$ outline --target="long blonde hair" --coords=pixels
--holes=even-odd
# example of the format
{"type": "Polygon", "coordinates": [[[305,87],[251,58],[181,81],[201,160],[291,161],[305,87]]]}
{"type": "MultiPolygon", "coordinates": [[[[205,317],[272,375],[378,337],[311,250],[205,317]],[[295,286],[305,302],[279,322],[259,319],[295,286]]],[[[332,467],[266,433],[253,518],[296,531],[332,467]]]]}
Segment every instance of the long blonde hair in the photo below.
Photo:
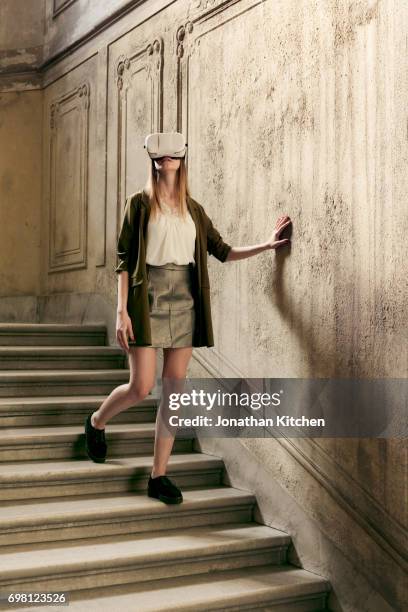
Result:
{"type": "MultiPolygon", "coordinates": [[[[176,199],[178,203],[180,211],[183,217],[187,214],[187,197],[191,197],[188,182],[187,171],[184,158],[180,158],[180,165],[177,171],[176,184],[176,199]]],[[[158,180],[158,175],[159,171],[155,169],[154,160],[149,158],[148,162],[149,166],[148,171],[148,177],[145,185],[144,190],[149,199],[152,215],[156,216],[157,212],[161,209],[159,201],[158,180]]]]}

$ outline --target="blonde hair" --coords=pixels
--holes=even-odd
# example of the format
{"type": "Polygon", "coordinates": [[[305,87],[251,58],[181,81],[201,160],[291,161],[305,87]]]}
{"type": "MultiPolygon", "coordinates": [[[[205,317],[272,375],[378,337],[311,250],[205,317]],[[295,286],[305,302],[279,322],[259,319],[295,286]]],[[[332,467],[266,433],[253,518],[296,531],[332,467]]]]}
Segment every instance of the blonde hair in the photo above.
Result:
{"type": "MultiPolygon", "coordinates": [[[[180,158],[180,165],[177,171],[176,182],[176,198],[180,212],[184,217],[187,213],[187,197],[191,197],[188,182],[187,171],[184,158],[180,158]]],[[[148,177],[145,185],[144,190],[149,199],[152,215],[156,216],[157,212],[161,209],[159,201],[158,180],[158,175],[159,171],[155,169],[154,160],[149,158],[148,162],[149,166],[148,171],[148,177]]]]}

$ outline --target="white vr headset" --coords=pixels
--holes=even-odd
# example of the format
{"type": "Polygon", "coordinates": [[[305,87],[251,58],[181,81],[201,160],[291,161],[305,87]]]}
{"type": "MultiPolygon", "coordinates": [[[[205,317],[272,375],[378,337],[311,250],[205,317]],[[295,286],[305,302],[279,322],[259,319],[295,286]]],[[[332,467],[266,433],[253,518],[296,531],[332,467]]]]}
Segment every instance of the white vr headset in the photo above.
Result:
{"type": "Polygon", "coordinates": [[[187,144],[182,134],[178,132],[159,132],[150,134],[146,137],[144,146],[151,159],[155,159],[166,156],[178,158],[185,157],[187,144]]]}

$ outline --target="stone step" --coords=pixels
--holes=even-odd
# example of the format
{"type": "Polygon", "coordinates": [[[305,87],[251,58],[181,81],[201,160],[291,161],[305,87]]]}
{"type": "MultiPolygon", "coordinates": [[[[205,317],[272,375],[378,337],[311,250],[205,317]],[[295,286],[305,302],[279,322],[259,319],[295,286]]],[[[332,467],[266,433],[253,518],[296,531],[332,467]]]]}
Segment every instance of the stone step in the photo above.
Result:
{"type": "MultiPolygon", "coordinates": [[[[5,398],[0,398],[0,438],[2,433],[2,428],[17,427],[48,426],[63,425],[83,425],[86,414],[97,410],[105,399],[107,395],[79,395],[77,396],[53,396],[5,398]]],[[[159,398],[155,395],[151,394],[137,404],[117,414],[111,422],[120,423],[154,422],[156,417],[159,398]]]]}
{"type": "MultiPolygon", "coordinates": [[[[256,498],[251,493],[224,486],[224,464],[222,459],[194,451],[195,439],[178,433],[166,473],[183,490],[183,504],[169,506],[147,496],[146,488],[153,461],[154,424],[159,399],[156,388],[141,402],[121,412],[107,425],[108,459],[104,464],[96,464],[86,457],[84,445],[84,416],[98,408],[113,388],[129,381],[126,353],[119,347],[106,346],[107,337],[105,325],[41,324],[14,324],[0,324],[0,512],[0,592],[67,592],[72,611],[171,612],[232,611],[316,612],[325,610],[330,584],[319,576],[287,564],[287,553],[292,539],[285,533],[253,521],[256,498]]],[[[39,608],[12,605],[15,610],[30,610],[39,608]]],[[[40,609],[60,610],[61,606],[47,606],[40,609]]],[[[1,600],[0,609],[9,609],[10,605],[1,600]]]]}
{"type": "MultiPolygon", "coordinates": [[[[68,593],[70,612],[117,612],[210,612],[214,611],[231,612],[322,612],[326,609],[326,602],[330,584],[323,578],[305,570],[288,565],[263,565],[216,572],[144,582],[139,585],[118,585],[68,593]]],[[[61,611],[61,606],[50,606],[46,608],[51,612],[61,611]]],[[[20,610],[27,612],[33,608],[25,607],[20,610]]]]}
{"type": "Polygon", "coordinates": [[[144,581],[239,568],[244,568],[268,564],[282,564],[286,562],[287,549],[292,539],[286,534],[273,528],[255,523],[241,525],[222,525],[186,528],[182,531],[163,529],[154,533],[117,535],[59,543],[48,543],[7,547],[1,553],[2,570],[0,578],[0,592],[19,592],[23,590],[45,592],[68,591],[121,584],[140,583],[144,581]]]}
{"type": "Polygon", "coordinates": [[[101,369],[126,368],[126,356],[124,351],[120,348],[108,346],[0,346],[0,370],[52,370],[101,369]]]}
{"type": "MultiPolygon", "coordinates": [[[[121,493],[145,490],[153,461],[152,455],[147,456],[121,457],[109,459],[101,465],[87,459],[69,460],[47,460],[27,463],[19,462],[2,463],[0,473],[0,501],[23,500],[106,493],[121,493]]],[[[224,467],[222,459],[198,453],[180,454],[170,455],[167,474],[181,487],[191,486],[216,486],[220,484],[224,467]]]]}
{"type": "Polygon", "coordinates": [[[201,489],[183,490],[183,503],[171,506],[161,503],[147,496],[146,492],[117,495],[107,494],[89,497],[60,499],[10,504],[0,506],[0,546],[50,541],[56,542],[81,538],[98,537],[102,534],[106,535],[154,532],[163,528],[163,523],[168,530],[204,525],[244,523],[252,520],[255,497],[250,493],[225,486],[201,489]]]}
{"type": "Polygon", "coordinates": [[[0,397],[51,396],[57,395],[96,394],[109,394],[116,386],[129,382],[130,373],[128,369],[107,369],[102,371],[92,370],[48,370],[26,371],[22,372],[17,370],[9,371],[0,371],[0,397]]]}
{"type": "Polygon", "coordinates": [[[107,345],[107,337],[106,326],[102,324],[77,324],[55,323],[0,323],[0,345],[5,346],[30,345],[34,346],[45,345],[81,345],[86,346],[103,345],[107,345]]]}
{"type": "MultiPolygon", "coordinates": [[[[44,459],[70,459],[87,458],[85,446],[84,424],[82,425],[24,428],[10,428],[1,430],[0,443],[0,462],[23,461],[38,461],[44,459]]],[[[106,427],[106,441],[108,445],[109,457],[136,455],[145,455],[153,451],[155,432],[155,423],[121,424],[109,422],[106,427]]],[[[194,437],[177,432],[176,438],[172,452],[182,452],[187,453],[193,450],[194,437]]]]}

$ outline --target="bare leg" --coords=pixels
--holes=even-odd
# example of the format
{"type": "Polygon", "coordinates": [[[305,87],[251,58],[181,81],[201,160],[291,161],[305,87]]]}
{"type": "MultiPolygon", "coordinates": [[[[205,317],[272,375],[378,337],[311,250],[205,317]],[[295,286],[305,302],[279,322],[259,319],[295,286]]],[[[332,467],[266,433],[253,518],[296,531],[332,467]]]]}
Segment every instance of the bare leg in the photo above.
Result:
{"type": "Polygon", "coordinates": [[[107,422],[114,416],[124,410],[138,403],[146,397],[155,384],[156,363],[157,349],[153,347],[130,347],[129,355],[130,373],[130,379],[128,383],[116,387],[104,401],[98,410],[93,413],[91,420],[92,425],[96,428],[100,429],[104,429],[107,422]]]}
{"type": "Polygon", "coordinates": [[[181,348],[163,348],[163,370],[162,374],[163,388],[163,392],[156,420],[153,467],[151,474],[152,478],[165,475],[168,461],[173,446],[176,429],[174,429],[173,433],[169,433],[168,425],[163,425],[168,422],[164,412],[168,409],[168,405],[165,378],[172,378],[171,392],[175,392],[176,379],[179,379],[181,384],[184,384],[188,365],[192,355],[192,347],[181,348]]]}

